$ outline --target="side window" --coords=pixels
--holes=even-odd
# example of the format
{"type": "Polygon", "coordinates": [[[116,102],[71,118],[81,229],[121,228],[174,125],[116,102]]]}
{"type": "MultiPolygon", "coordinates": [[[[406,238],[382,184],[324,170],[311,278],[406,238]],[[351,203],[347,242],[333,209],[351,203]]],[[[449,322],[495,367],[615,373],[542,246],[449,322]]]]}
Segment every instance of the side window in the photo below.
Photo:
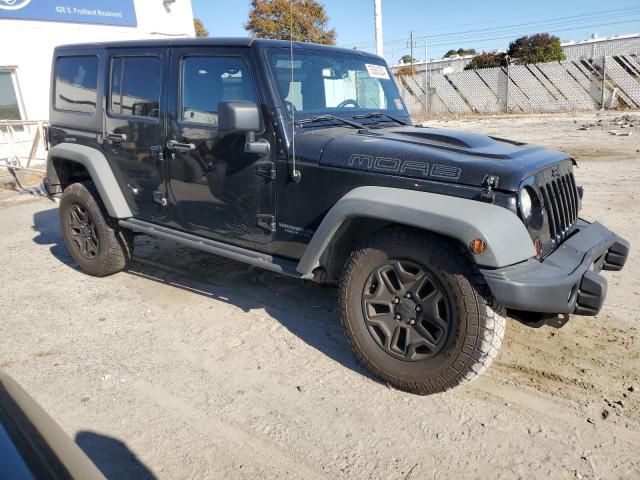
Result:
{"type": "Polygon", "coordinates": [[[161,63],[159,57],[145,56],[131,56],[129,57],[113,57],[111,63],[111,77],[109,99],[109,111],[114,114],[132,116],[157,118],[159,113],[161,63]]]}
{"type": "Polygon", "coordinates": [[[15,74],[13,70],[4,70],[0,69],[0,119],[17,120],[22,120],[18,97],[14,83],[14,76],[15,74]]]}
{"type": "Polygon", "coordinates": [[[250,74],[248,65],[244,59],[238,57],[204,56],[188,56],[182,58],[181,99],[181,121],[188,122],[206,124],[213,126],[218,126],[217,110],[219,101],[240,100],[258,102],[254,83],[250,74]]]}
{"type": "Polygon", "coordinates": [[[113,58],[111,64],[111,78],[109,100],[109,111],[112,113],[121,114],[121,96],[122,92],[121,85],[122,81],[123,65],[124,61],[123,58],[113,58]]]}
{"type": "Polygon", "coordinates": [[[98,58],[94,56],[69,56],[67,57],[58,57],[55,66],[55,87],[54,106],[57,109],[83,113],[96,114],[97,98],[98,58]]]}

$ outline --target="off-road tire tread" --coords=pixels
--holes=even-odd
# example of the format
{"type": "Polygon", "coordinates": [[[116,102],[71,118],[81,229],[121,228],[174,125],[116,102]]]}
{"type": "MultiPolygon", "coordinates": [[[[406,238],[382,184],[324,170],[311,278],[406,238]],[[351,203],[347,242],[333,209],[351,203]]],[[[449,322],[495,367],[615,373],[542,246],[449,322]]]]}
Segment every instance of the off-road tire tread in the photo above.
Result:
{"type": "Polygon", "coordinates": [[[443,237],[402,227],[393,227],[377,233],[365,240],[349,257],[344,267],[339,288],[339,302],[341,313],[341,322],[350,345],[359,361],[376,375],[398,389],[421,395],[427,395],[446,391],[469,383],[484,373],[496,357],[502,344],[506,326],[506,309],[495,300],[476,264],[469,259],[464,247],[443,237]],[[389,375],[373,364],[366,354],[357,344],[348,320],[347,304],[351,301],[360,302],[360,298],[350,300],[347,289],[348,281],[360,259],[368,253],[369,249],[382,249],[391,242],[396,243],[412,243],[419,245],[426,246],[451,267],[448,271],[462,272],[453,276],[466,311],[459,311],[460,315],[467,315],[468,326],[465,335],[464,346],[449,370],[433,378],[427,378],[422,382],[406,381],[389,375]]]}
{"type": "Polygon", "coordinates": [[[89,210],[98,229],[100,237],[100,250],[97,263],[87,269],[81,262],[77,262],[82,271],[96,277],[105,277],[122,271],[127,265],[133,254],[133,233],[129,230],[119,227],[116,220],[109,216],[105,206],[93,182],[87,181],[69,185],[64,191],[62,202],[64,202],[64,195],[76,195],[89,210]]]}

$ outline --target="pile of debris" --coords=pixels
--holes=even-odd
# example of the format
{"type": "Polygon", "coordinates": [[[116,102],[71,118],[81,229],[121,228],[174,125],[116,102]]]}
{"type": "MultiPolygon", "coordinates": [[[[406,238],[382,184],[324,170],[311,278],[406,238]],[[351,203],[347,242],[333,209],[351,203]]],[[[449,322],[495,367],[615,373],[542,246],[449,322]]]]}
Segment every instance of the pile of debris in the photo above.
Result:
{"type": "Polygon", "coordinates": [[[640,129],[640,117],[632,115],[625,115],[611,119],[601,119],[594,123],[585,123],[577,130],[586,131],[594,129],[603,130],[607,130],[609,134],[616,136],[632,136],[634,129],[640,129]]]}

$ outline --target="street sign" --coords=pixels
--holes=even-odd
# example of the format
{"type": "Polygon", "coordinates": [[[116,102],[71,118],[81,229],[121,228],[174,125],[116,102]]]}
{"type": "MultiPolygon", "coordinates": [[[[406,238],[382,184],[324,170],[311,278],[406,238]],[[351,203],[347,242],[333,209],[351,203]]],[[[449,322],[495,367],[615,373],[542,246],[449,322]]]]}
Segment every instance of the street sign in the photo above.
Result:
{"type": "Polygon", "coordinates": [[[0,19],[16,19],[81,23],[137,27],[137,19],[133,0],[0,0],[0,19]]]}

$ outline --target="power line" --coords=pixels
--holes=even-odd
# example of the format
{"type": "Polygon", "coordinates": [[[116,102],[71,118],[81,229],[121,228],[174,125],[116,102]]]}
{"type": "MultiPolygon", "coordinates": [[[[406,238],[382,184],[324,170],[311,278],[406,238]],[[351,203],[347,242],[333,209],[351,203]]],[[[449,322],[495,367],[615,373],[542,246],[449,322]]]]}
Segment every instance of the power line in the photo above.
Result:
{"type": "MultiPolygon", "coordinates": [[[[509,21],[516,20],[520,20],[524,17],[520,16],[503,17],[498,19],[485,20],[485,21],[460,24],[454,24],[456,28],[461,27],[482,25],[483,24],[509,21]]],[[[611,7],[618,6],[626,8],[612,9],[612,8],[603,12],[595,12],[584,14],[585,16],[598,15],[602,13],[608,13],[634,7],[629,7],[630,4],[637,8],[637,5],[635,1],[623,2],[622,3],[608,2],[611,7]]],[[[409,31],[387,35],[387,38],[394,38],[399,37],[406,38],[409,33],[409,31]]],[[[547,14],[555,13],[560,14],[564,14],[568,12],[568,10],[564,9],[562,10],[548,11],[547,14]]],[[[420,34],[427,33],[427,31],[419,31],[413,30],[414,34],[420,34]]],[[[553,17],[555,19],[562,18],[564,17],[553,17]]],[[[429,32],[433,32],[434,30],[430,28],[429,32]]],[[[547,20],[541,20],[541,22],[545,22],[547,20]]]]}
{"type": "MultiPolygon", "coordinates": [[[[558,33],[577,30],[575,29],[590,28],[622,24],[640,22],[640,17],[633,18],[620,21],[590,24],[575,25],[569,28],[553,30],[554,33],[558,33]]],[[[481,42],[509,39],[513,38],[513,34],[517,35],[518,33],[512,33],[505,36],[476,38],[471,37],[463,38],[462,41],[481,42]]],[[[451,43],[449,41],[433,42],[433,46],[445,46],[451,43]]],[[[509,32],[500,32],[504,34],[509,32]]]]}
{"type": "MultiPolygon", "coordinates": [[[[466,38],[461,38],[454,41],[428,43],[430,47],[437,46],[447,46],[452,44],[469,43],[483,43],[500,40],[513,39],[514,34],[509,34],[511,35],[497,37],[476,39],[472,37],[466,38]]],[[[554,32],[572,31],[578,29],[624,24],[629,23],[640,22],[640,17],[630,19],[623,21],[576,26],[571,28],[556,30],[554,32]]],[[[407,50],[404,48],[397,48],[395,49],[388,50],[388,53],[394,53],[407,50]]],[[[416,37],[413,39],[422,38],[426,38],[424,37],[416,37]]]]}
{"type": "MultiPolygon", "coordinates": [[[[462,35],[475,34],[484,36],[483,34],[490,35],[503,34],[514,31],[517,27],[524,27],[536,28],[539,26],[551,30],[560,31],[553,28],[570,25],[576,22],[589,20],[592,17],[597,16],[601,19],[612,19],[638,12],[640,12],[640,7],[631,7],[622,9],[594,12],[590,13],[532,22],[527,22],[518,24],[471,30],[418,36],[414,37],[417,39],[442,40],[448,38],[455,39],[462,35]]],[[[406,39],[388,41],[384,43],[389,46],[405,43],[406,39]]],[[[371,43],[358,43],[354,45],[360,48],[365,48],[373,46],[371,43]]],[[[522,31],[522,28],[520,28],[516,31],[522,31]]]]}
{"type": "MultiPolygon", "coordinates": [[[[558,22],[546,25],[545,30],[552,32],[558,32],[569,31],[581,28],[587,28],[599,26],[615,24],[616,21],[624,19],[624,23],[628,23],[636,20],[629,20],[629,15],[615,15],[601,18],[599,23],[587,25],[583,23],[573,22],[558,22]]],[[[453,39],[471,39],[480,40],[490,38],[495,38],[495,35],[518,34],[532,30],[521,28],[513,28],[513,29],[491,32],[486,32],[474,34],[466,34],[454,35],[447,37],[436,38],[435,42],[445,43],[449,42],[453,39]]],[[[430,36],[417,37],[418,38],[428,38],[431,42],[433,40],[430,36]]],[[[633,15],[638,15],[639,11],[633,15]]]]}
{"type": "MultiPolygon", "coordinates": [[[[597,16],[601,18],[606,17],[619,16],[623,14],[627,15],[640,10],[639,6],[629,8],[603,11],[570,16],[523,23],[489,28],[463,31],[453,31],[436,34],[431,34],[423,35],[419,38],[429,38],[433,39],[453,36],[470,33],[493,32],[497,33],[501,30],[511,30],[516,27],[523,27],[528,26],[532,27],[538,25],[547,27],[556,24],[562,24],[571,23],[575,21],[587,20],[587,17],[592,17],[597,16]]],[[[360,43],[356,46],[370,46],[370,43],[360,43]]],[[[399,43],[405,40],[401,40],[391,41],[386,43],[399,43]]]]}

